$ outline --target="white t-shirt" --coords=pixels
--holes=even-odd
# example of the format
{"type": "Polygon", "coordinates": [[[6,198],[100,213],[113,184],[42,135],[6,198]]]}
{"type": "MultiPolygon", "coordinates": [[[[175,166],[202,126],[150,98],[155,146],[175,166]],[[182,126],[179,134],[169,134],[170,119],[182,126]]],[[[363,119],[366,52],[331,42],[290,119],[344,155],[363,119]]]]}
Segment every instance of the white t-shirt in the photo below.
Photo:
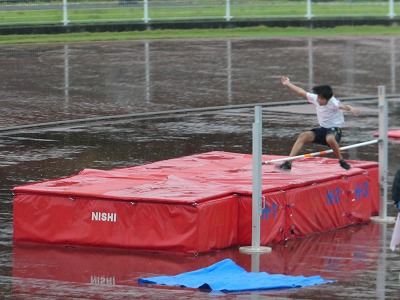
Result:
{"type": "Polygon", "coordinates": [[[329,128],[338,127],[340,128],[345,124],[343,112],[339,107],[340,105],[340,101],[334,97],[330,98],[326,105],[320,106],[317,100],[319,95],[311,93],[307,93],[307,98],[310,103],[316,105],[317,111],[317,116],[320,127],[329,128]]]}

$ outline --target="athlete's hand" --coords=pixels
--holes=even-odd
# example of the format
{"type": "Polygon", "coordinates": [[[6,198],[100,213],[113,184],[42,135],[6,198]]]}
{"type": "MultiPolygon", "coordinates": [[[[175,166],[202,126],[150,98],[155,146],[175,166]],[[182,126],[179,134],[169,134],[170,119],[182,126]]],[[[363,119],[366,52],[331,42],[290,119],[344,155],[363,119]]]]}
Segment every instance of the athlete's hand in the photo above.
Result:
{"type": "Polygon", "coordinates": [[[283,85],[287,85],[290,81],[290,79],[286,76],[281,76],[281,81],[283,85]]]}
{"type": "Polygon", "coordinates": [[[359,116],[360,112],[361,111],[357,108],[347,105],[340,105],[339,108],[343,110],[351,112],[354,116],[359,116]]]}
{"type": "Polygon", "coordinates": [[[355,116],[359,116],[360,114],[360,110],[354,107],[350,106],[350,112],[355,116]]]}

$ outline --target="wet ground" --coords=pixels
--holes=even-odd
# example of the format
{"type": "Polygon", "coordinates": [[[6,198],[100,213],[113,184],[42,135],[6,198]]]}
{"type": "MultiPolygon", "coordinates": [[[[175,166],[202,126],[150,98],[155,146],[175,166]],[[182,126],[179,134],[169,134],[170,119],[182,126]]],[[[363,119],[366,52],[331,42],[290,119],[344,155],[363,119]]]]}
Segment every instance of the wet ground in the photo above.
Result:
{"type": "MultiPolygon", "coordinates": [[[[274,253],[257,258],[242,254],[234,248],[193,257],[181,254],[163,254],[116,250],[12,245],[12,187],[25,183],[68,176],[87,168],[108,169],[134,165],[214,150],[251,153],[251,125],[255,116],[251,104],[298,100],[296,96],[280,85],[279,75],[286,74],[297,84],[307,89],[317,84],[331,84],[337,96],[361,108],[362,114],[358,119],[346,113],[347,125],[341,145],[346,145],[369,140],[378,129],[378,100],[362,100],[376,97],[378,85],[385,85],[387,94],[393,96],[389,104],[389,128],[400,128],[400,103],[397,97],[398,89],[400,37],[337,38],[243,39],[149,41],[0,46],[0,62],[3,70],[0,74],[1,101],[0,136],[0,299],[59,299],[194,298],[216,298],[261,299],[266,297],[284,299],[398,299],[400,266],[398,252],[391,252],[388,247],[394,225],[371,223],[317,235],[272,246],[274,253]],[[333,284],[290,290],[268,291],[229,295],[218,295],[192,290],[137,286],[138,277],[175,274],[206,266],[228,257],[246,269],[293,275],[318,275],[337,281],[333,284]],[[212,110],[216,105],[230,109],[212,110]],[[112,120],[107,116],[119,116],[112,120]]],[[[296,107],[264,108],[263,121],[264,153],[287,154],[298,133],[315,126],[316,116],[296,107]]],[[[354,149],[344,154],[346,158],[378,161],[377,145],[354,149]]],[[[400,165],[399,143],[391,142],[389,146],[389,184],[400,165]]],[[[389,205],[389,214],[394,216],[394,212],[389,205]]],[[[314,146],[304,150],[320,149],[314,146]]]]}

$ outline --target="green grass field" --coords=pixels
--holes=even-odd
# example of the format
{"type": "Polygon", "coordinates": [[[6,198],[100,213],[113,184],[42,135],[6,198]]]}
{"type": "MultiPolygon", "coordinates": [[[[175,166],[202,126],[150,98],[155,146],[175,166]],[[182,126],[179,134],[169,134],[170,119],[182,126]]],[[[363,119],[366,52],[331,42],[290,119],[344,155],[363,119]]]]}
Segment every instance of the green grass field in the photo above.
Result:
{"type": "MultiPolygon", "coordinates": [[[[211,19],[224,20],[226,13],[225,1],[186,1],[180,0],[169,6],[169,1],[149,2],[148,15],[153,21],[172,20],[182,20],[211,19]]],[[[105,1],[101,3],[90,1],[75,1],[70,3],[91,4],[91,7],[80,7],[68,6],[68,20],[73,23],[137,21],[141,22],[144,16],[144,9],[142,1],[134,5],[119,5],[117,1],[105,1]]],[[[230,14],[234,19],[254,19],[304,17],[307,13],[306,1],[276,1],[239,0],[231,1],[230,14]]],[[[8,5],[0,2],[0,25],[21,24],[60,24],[63,19],[62,1],[51,1],[51,5],[58,5],[57,9],[45,2],[35,1],[33,6],[28,6],[29,3],[16,5],[8,5]]],[[[388,1],[362,1],[350,0],[344,1],[313,2],[312,9],[312,14],[316,17],[349,16],[366,17],[364,16],[386,17],[389,12],[388,1]]],[[[400,15],[400,7],[397,3],[394,8],[394,13],[400,15]]]]}
{"type": "Polygon", "coordinates": [[[0,35],[0,44],[49,43],[74,42],[85,42],[113,40],[133,40],[156,39],[173,39],[196,38],[225,38],[252,37],[256,38],[269,37],[310,36],[337,36],[360,35],[396,35],[400,34],[400,27],[394,26],[389,27],[385,26],[341,26],[333,28],[321,29],[313,29],[297,27],[281,28],[260,26],[258,27],[253,27],[229,29],[203,29],[181,30],[157,30],[118,32],[82,33],[58,34],[15,35],[0,35]]]}
{"type": "MultiPolygon", "coordinates": [[[[177,30],[154,30],[123,32],[52,34],[20,35],[0,35],[0,44],[33,43],[50,42],[54,43],[63,42],[72,42],[116,40],[188,38],[262,37],[352,35],[365,35],[400,34],[400,27],[394,26],[389,27],[381,26],[347,26],[325,29],[293,28],[272,28],[262,26],[254,27],[229,29],[177,30]]],[[[119,0],[68,0],[71,5],[75,3],[95,5],[91,8],[70,6],[68,12],[68,19],[71,24],[105,24],[129,22],[143,23],[143,2],[139,1],[132,5],[119,5],[119,0]],[[108,9],[104,6],[108,4],[108,9]]],[[[174,20],[193,20],[208,19],[225,21],[224,17],[226,13],[225,0],[204,0],[200,1],[190,0],[152,0],[148,10],[151,21],[174,20]]],[[[31,0],[17,4],[0,2],[0,26],[40,26],[45,24],[62,25],[63,13],[61,8],[62,0],[36,0],[33,7],[31,0]],[[54,9],[54,4],[59,5],[58,9],[54,9]]],[[[246,19],[251,20],[258,19],[263,20],[272,19],[306,18],[306,0],[283,0],[277,1],[255,0],[231,0],[231,7],[230,14],[234,20],[246,19]]],[[[337,0],[335,1],[313,1],[312,14],[320,19],[326,17],[332,19],[336,17],[353,16],[361,17],[376,16],[387,18],[388,12],[388,1],[354,0],[337,0]]],[[[395,10],[400,16],[400,5],[396,3],[395,10]]]]}

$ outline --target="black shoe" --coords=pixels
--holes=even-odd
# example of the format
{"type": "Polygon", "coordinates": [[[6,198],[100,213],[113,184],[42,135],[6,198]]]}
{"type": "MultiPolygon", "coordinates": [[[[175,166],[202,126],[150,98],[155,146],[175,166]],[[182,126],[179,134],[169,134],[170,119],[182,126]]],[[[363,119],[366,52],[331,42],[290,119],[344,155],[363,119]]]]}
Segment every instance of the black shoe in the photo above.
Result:
{"type": "Polygon", "coordinates": [[[286,161],[280,165],[277,165],[276,168],[283,170],[289,170],[287,171],[291,170],[291,163],[290,161],[286,161]]]}
{"type": "Polygon", "coordinates": [[[340,166],[346,170],[347,170],[351,169],[351,165],[350,165],[343,159],[341,160],[339,160],[339,162],[340,166]]]}

